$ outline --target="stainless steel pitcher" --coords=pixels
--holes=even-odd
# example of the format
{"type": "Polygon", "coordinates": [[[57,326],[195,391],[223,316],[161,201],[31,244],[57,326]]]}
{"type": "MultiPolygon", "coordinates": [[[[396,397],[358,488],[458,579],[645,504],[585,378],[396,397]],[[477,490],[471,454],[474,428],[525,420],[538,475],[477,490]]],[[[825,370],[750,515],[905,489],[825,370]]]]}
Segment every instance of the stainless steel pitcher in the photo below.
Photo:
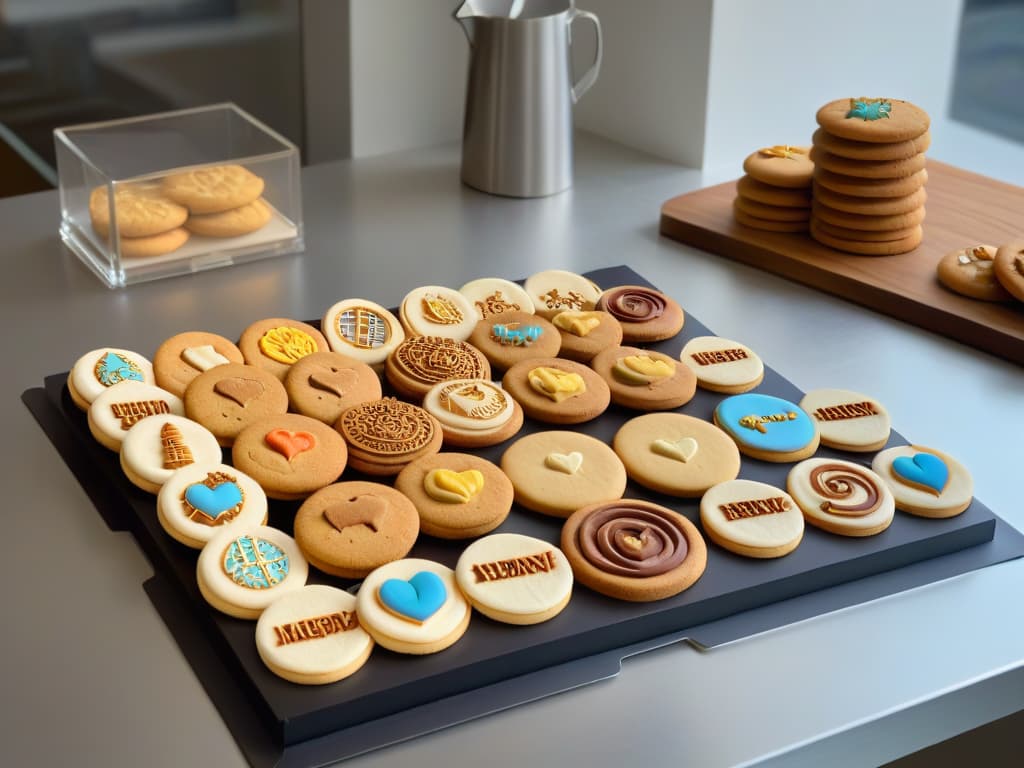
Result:
{"type": "Polygon", "coordinates": [[[466,0],[453,14],[465,31],[470,45],[470,62],[465,107],[461,175],[465,184],[488,193],[519,197],[540,197],[563,191],[573,184],[572,105],[593,85],[598,75],[602,52],[600,23],[594,14],[574,8],[574,0],[466,0]],[[593,23],[597,37],[595,61],[575,84],[572,80],[570,51],[572,22],[583,18],[593,23]]]}

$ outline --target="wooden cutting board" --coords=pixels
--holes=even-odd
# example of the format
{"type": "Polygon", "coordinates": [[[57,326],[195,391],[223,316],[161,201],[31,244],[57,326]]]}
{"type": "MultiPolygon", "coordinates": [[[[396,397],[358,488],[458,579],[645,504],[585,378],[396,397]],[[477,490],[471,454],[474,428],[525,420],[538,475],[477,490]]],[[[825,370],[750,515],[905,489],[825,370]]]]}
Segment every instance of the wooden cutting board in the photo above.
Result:
{"type": "Polygon", "coordinates": [[[872,257],[848,255],[817,243],[809,235],[766,232],[743,227],[734,221],[731,208],[737,189],[733,181],[669,199],[661,208],[660,233],[689,245],[754,266],[825,291],[1020,364],[1024,364],[1024,302],[1000,304],[969,299],[945,289],[936,279],[936,265],[943,255],[954,250],[983,243],[997,246],[1013,240],[1024,240],[1024,189],[929,159],[924,240],[913,252],[896,256],[872,257]]]}

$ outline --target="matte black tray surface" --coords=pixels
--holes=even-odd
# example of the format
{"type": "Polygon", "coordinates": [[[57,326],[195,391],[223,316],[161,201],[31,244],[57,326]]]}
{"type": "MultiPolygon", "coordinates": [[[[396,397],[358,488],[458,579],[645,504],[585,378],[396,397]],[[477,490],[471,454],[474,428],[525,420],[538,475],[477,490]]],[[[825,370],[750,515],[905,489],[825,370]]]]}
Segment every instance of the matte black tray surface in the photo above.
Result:
{"type": "MultiPolygon", "coordinates": [[[[709,642],[688,634],[703,646],[802,617],[808,605],[812,616],[846,604],[1024,554],[1024,540],[976,499],[964,514],[945,520],[924,519],[898,512],[889,530],[865,539],[834,536],[809,526],[799,547],[785,558],[764,561],[738,557],[709,543],[707,571],[693,587],[678,596],[641,605],[607,598],[577,584],[567,609],[550,621],[530,627],[505,626],[474,612],[467,634],[451,648],[429,657],[404,656],[377,647],[366,665],[350,678],[325,686],[299,686],[276,677],[260,662],[254,643],[254,622],[230,618],[207,606],[197,588],[195,574],[197,552],[171,539],[157,523],[154,497],[136,488],[123,476],[116,455],[92,440],[84,414],[73,405],[65,387],[66,373],[45,380],[45,391],[29,390],[23,397],[112,528],[130,530],[153,564],[156,576],[145,586],[252,764],[256,765],[319,765],[615,673],[621,657],[687,636],[686,630],[707,624],[709,642]],[[830,601],[826,588],[882,575],[933,559],[947,567],[907,569],[904,579],[830,601]],[[1004,547],[978,547],[993,540],[998,521],[1004,547]],[[736,623],[729,618],[754,609],[753,621],[736,623]],[[536,673],[556,667],[562,671],[543,682],[536,673]],[[792,598],[816,593],[803,609],[792,598]],[[974,547],[966,557],[941,557],[974,547]],[[482,694],[490,688],[491,701],[481,707],[482,694]],[[356,739],[337,740],[347,729],[356,739]],[[782,607],[773,618],[771,604],[782,607]]],[[[516,507],[497,532],[519,532],[558,544],[562,521],[516,507]]],[[[421,535],[410,556],[435,560],[453,567],[468,542],[445,541],[421,535]]],[[[621,425],[639,412],[613,406],[596,420],[575,427],[608,443],[621,425]]],[[[774,464],[743,457],[740,476],[783,487],[792,464],[774,464]]],[[[631,481],[624,496],[649,500],[675,509],[699,525],[697,500],[683,500],[649,491],[631,481]]],[[[673,339],[648,346],[676,358],[687,339],[712,332],[688,314],[683,331],[673,339]]],[[[627,267],[613,267],[586,274],[601,287],[649,283],[627,267]]],[[[798,402],[803,393],[768,366],[758,391],[798,402]]],[[[699,389],[692,402],[676,410],[710,421],[721,395],[699,389]]],[[[290,533],[297,503],[271,501],[269,524],[290,533]]],[[[869,466],[871,454],[850,454],[821,447],[815,456],[843,458],[869,466]]],[[[311,570],[309,581],[349,588],[357,584],[311,570]]],[[[509,442],[476,452],[497,463],[509,442]]],[[[528,419],[518,437],[553,427],[528,419]]],[[[342,479],[369,479],[347,468],[342,479]]],[[[907,443],[895,431],[888,445],[907,443]]]]}

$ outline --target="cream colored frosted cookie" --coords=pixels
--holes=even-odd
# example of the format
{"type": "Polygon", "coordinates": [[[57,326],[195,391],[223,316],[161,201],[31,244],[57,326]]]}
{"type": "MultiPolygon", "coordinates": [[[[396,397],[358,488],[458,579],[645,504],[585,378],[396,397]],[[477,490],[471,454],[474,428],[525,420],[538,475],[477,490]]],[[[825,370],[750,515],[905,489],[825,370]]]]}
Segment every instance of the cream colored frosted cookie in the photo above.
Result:
{"type": "Polygon", "coordinates": [[[525,280],[524,288],[533,302],[537,314],[549,319],[559,312],[567,310],[592,310],[600,296],[600,290],[589,280],[581,275],[564,270],[546,270],[532,275],[525,280]]]}
{"type": "Polygon", "coordinates": [[[895,510],[893,495],[881,477],[871,470],[854,463],[836,459],[812,458],[801,462],[793,467],[787,476],[787,490],[803,511],[804,518],[809,524],[838,535],[860,537],[875,535],[885,530],[892,522],[895,510]]]}
{"type": "Polygon", "coordinates": [[[795,549],[803,539],[804,519],[800,508],[786,492],[768,484],[744,479],[735,479],[713,486],[703,496],[700,503],[700,515],[704,534],[719,546],[740,555],[757,558],[772,558],[784,556],[795,549]]]}
{"type": "Polygon", "coordinates": [[[700,336],[689,340],[680,353],[680,359],[695,373],[699,387],[712,391],[730,394],[739,394],[753,389],[762,382],[764,373],[763,363],[759,356],[748,347],[738,342],[715,336],[700,336]]]}
{"type": "Polygon", "coordinates": [[[181,543],[195,549],[200,549],[225,526],[247,527],[266,524],[268,511],[267,498],[263,490],[255,480],[239,470],[219,461],[214,463],[195,463],[184,466],[173,472],[160,488],[156,502],[158,520],[168,534],[181,543]]]}
{"type": "Polygon", "coordinates": [[[154,385],[132,380],[126,380],[108,388],[94,399],[88,410],[88,426],[95,439],[110,450],[119,451],[126,434],[136,423],[151,415],[184,415],[184,406],[180,398],[154,385]]]}
{"type": "Polygon", "coordinates": [[[256,624],[255,637],[257,651],[268,668],[278,676],[295,683],[307,685],[321,685],[344,679],[360,669],[369,657],[374,645],[372,638],[360,625],[356,611],[356,598],[344,590],[324,585],[308,585],[280,597],[264,610],[256,624]]]}
{"type": "Polygon", "coordinates": [[[129,380],[151,384],[155,383],[153,367],[149,360],[135,352],[123,349],[105,347],[88,351],[76,361],[69,374],[67,383],[70,396],[77,407],[84,411],[88,409],[93,400],[109,387],[122,381],[129,380]]]}
{"type": "Polygon", "coordinates": [[[280,596],[304,586],[308,575],[308,564],[293,539],[282,531],[268,526],[240,526],[233,525],[222,529],[206,543],[199,555],[196,568],[198,587],[205,600],[217,610],[240,619],[257,619],[264,609],[280,596]]]}
{"type": "Polygon", "coordinates": [[[881,450],[889,439],[891,424],[889,415],[883,405],[873,398],[857,392],[840,389],[823,388],[807,392],[798,405],[817,423],[821,444],[842,450],[867,452],[881,450]]]}
{"type": "Polygon", "coordinates": [[[735,478],[740,470],[740,455],[735,444],[726,434],[709,422],[680,413],[663,412],[642,415],[628,421],[621,426],[613,440],[613,448],[622,461],[630,478],[644,486],[669,495],[684,497],[699,497],[711,486],[735,478]]]}
{"type": "Polygon", "coordinates": [[[480,319],[487,319],[505,312],[524,312],[532,314],[536,311],[533,301],[523,287],[516,283],[500,278],[481,278],[467,283],[458,290],[471,302],[480,319]]]}
{"type": "Polygon", "coordinates": [[[268,204],[261,198],[239,207],[215,213],[191,215],[185,223],[185,228],[194,234],[209,237],[221,238],[241,236],[259,230],[271,220],[273,214],[268,204]]]}
{"type": "Polygon", "coordinates": [[[573,576],[570,564],[559,548],[543,540],[519,534],[504,533],[487,536],[468,546],[461,555],[455,569],[457,583],[474,607],[489,618],[506,623],[521,625],[537,624],[554,617],[568,604],[572,593],[573,576]]]}
{"type": "Polygon", "coordinates": [[[966,510],[970,506],[973,496],[973,479],[967,469],[956,459],[935,449],[913,445],[892,447],[876,455],[872,464],[874,471],[883,479],[895,498],[896,506],[901,510],[921,517],[944,518],[956,516],[966,510]]]}
{"type": "Polygon", "coordinates": [[[521,429],[524,420],[522,408],[513,398],[493,382],[476,379],[457,379],[435,384],[423,398],[423,408],[437,420],[441,427],[446,445],[451,447],[478,448],[497,444],[512,437],[521,429]]]}
{"type": "Polygon", "coordinates": [[[154,373],[157,385],[181,397],[184,393],[189,383],[201,373],[219,365],[230,363],[242,364],[244,360],[241,352],[233,342],[217,334],[199,331],[178,333],[161,343],[154,355],[153,363],[154,373]]]}
{"type": "Polygon", "coordinates": [[[322,317],[321,327],[332,350],[355,358],[379,371],[383,370],[385,360],[405,339],[405,332],[399,320],[388,310],[372,301],[355,298],[340,301],[329,307],[322,317]]]}
{"type": "MultiPolygon", "coordinates": [[[[117,185],[114,196],[118,231],[123,238],[146,238],[177,229],[184,224],[188,216],[187,209],[164,196],[158,185],[148,184],[117,185]]],[[[104,185],[91,191],[89,202],[89,211],[93,227],[101,237],[108,238],[110,231],[109,191],[104,185]]]]}
{"type": "Polygon", "coordinates": [[[211,214],[239,208],[257,200],[265,189],[263,179],[242,166],[233,164],[200,168],[169,175],[163,179],[161,189],[166,196],[185,207],[193,214],[211,214]]]}
{"type": "Polygon", "coordinates": [[[456,584],[454,571],[439,563],[423,559],[409,558],[384,565],[370,573],[360,587],[357,596],[357,612],[361,624],[380,646],[399,653],[422,655],[441,651],[455,643],[465,633],[470,621],[471,607],[456,584]]]}
{"type": "Polygon", "coordinates": [[[219,463],[222,458],[221,449],[215,436],[203,426],[185,417],[166,414],[150,418],[144,418],[129,429],[122,442],[120,453],[120,465],[127,478],[135,485],[145,491],[155,494],[177,469],[192,463],[206,465],[219,463]]]}
{"type": "Polygon", "coordinates": [[[545,431],[531,434],[519,439],[506,450],[501,459],[500,466],[515,487],[515,500],[523,506],[534,511],[557,517],[567,517],[577,509],[591,504],[620,498],[625,491],[627,476],[622,462],[612,449],[597,439],[581,433],[566,431],[545,431]]]}
{"type": "Polygon", "coordinates": [[[463,341],[467,339],[479,320],[474,307],[464,295],[457,291],[443,286],[422,286],[409,292],[402,301],[400,307],[400,320],[408,335],[413,336],[419,335],[440,337],[463,341]]]}

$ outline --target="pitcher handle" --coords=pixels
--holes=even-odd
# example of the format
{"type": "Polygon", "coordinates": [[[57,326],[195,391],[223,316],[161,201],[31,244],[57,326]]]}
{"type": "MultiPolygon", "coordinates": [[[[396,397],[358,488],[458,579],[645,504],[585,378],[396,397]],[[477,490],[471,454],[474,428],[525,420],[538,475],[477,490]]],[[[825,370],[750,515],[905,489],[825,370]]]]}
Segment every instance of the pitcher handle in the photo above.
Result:
{"type": "Polygon", "coordinates": [[[567,23],[569,27],[569,40],[571,46],[572,38],[571,25],[577,18],[583,18],[593,23],[596,33],[596,50],[594,62],[573,86],[571,90],[572,102],[576,103],[594,83],[598,77],[602,56],[603,49],[600,22],[595,14],[572,7],[567,23]]]}

